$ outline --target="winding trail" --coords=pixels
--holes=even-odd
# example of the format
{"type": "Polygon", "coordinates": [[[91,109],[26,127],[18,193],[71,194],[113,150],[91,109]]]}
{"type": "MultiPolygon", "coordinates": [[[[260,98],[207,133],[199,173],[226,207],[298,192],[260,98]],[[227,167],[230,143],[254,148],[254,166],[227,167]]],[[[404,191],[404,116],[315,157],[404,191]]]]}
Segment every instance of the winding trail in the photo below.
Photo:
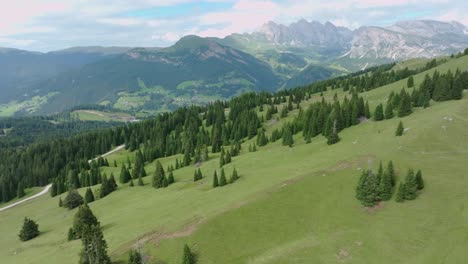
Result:
{"type": "Polygon", "coordinates": [[[45,194],[48,192],[52,185],[53,184],[49,184],[40,192],[32,196],[19,201],[9,205],[2,208],[0,208],[0,212],[8,209],[18,205],[20,204],[36,198],[45,194]]]}
{"type": "MultiPolygon", "coordinates": [[[[4,211],[11,208],[23,203],[41,196],[49,192],[49,191],[52,186],[52,184],[48,184],[50,185],[45,186],[45,188],[40,192],[32,196],[19,201],[11,204],[7,206],[0,208],[0,212],[4,211]]],[[[90,162],[100,157],[104,157],[122,149],[126,146],[125,145],[121,145],[110,151],[94,159],[87,161],[90,162]]]]}

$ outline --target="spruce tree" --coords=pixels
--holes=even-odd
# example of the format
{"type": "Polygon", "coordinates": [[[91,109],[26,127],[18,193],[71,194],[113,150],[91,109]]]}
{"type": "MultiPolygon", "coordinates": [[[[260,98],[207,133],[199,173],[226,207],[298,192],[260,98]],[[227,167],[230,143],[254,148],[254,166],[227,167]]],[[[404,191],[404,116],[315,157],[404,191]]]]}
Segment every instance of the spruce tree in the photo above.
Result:
{"type": "Polygon", "coordinates": [[[235,167],[234,167],[231,177],[229,181],[229,183],[233,183],[238,179],[239,179],[238,173],[235,167]]]}
{"type": "Polygon", "coordinates": [[[336,125],[336,121],[335,119],[332,131],[328,136],[327,139],[327,144],[330,145],[337,143],[341,140],[340,139],[337,132],[336,125]]]}
{"type": "Polygon", "coordinates": [[[407,116],[411,114],[412,112],[412,104],[410,96],[403,90],[402,91],[400,95],[400,102],[398,110],[398,116],[401,117],[407,116]]]}
{"type": "Polygon", "coordinates": [[[396,197],[396,202],[404,202],[405,198],[406,189],[405,191],[405,185],[404,183],[400,183],[399,186],[398,191],[396,197]]]}
{"type": "Polygon", "coordinates": [[[400,121],[398,125],[397,129],[395,133],[396,136],[402,136],[404,132],[404,129],[402,121],[400,121]]]}
{"type": "Polygon", "coordinates": [[[184,248],[182,264],[195,264],[195,257],[194,255],[187,244],[185,244],[184,248]]]}
{"type": "Polygon", "coordinates": [[[80,263],[87,263],[92,264],[90,263],[101,264],[111,264],[110,258],[107,254],[107,244],[102,233],[101,229],[99,225],[94,225],[90,226],[87,226],[84,230],[82,234],[82,239],[81,237],[83,248],[80,254],[80,263]]]}
{"type": "Polygon", "coordinates": [[[404,198],[407,200],[412,200],[416,199],[418,187],[415,175],[413,170],[411,169],[409,169],[407,175],[405,179],[405,193],[404,198]]]}
{"type": "Polygon", "coordinates": [[[374,120],[376,121],[380,121],[384,119],[383,105],[381,104],[379,104],[376,108],[374,114],[374,120]]]}
{"type": "Polygon", "coordinates": [[[83,197],[80,195],[76,189],[73,189],[69,191],[63,202],[63,206],[69,209],[72,209],[81,205],[84,203],[83,197]]]}
{"type": "Polygon", "coordinates": [[[290,126],[289,125],[285,125],[283,128],[282,144],[285,146],[287,146],[292,147],[294,143],[293,137],[290,126]]]}
{"type": "Polygon", "coordinates": [[[19,235],[20,240],[22,241],[26,241],[34,238],[38,236],[39,234],[38,224],[34,222],[34,221],[30,219],[25,217],[22,228],[21,229],[19,235]]]}
{"type": "Polygon", "coordinates": [[[390,119],[394,117],[393,108],[393,106],[391,102],[387,103],[387,104],[385,108],[385,119],[390,119]]]}
{"type": "Polygon", "coordinates": [[[156,169],[152,179],[152,186],[155,188],[160,188],[164,187],[165,172],[159,160],[156,163],[156,169]]]}
{"type": "Polygon", "coordinates": [[[217,173],[218,172],[214,171],[213,182],[213,188],[215,188],[219,186],[218,178],[217,173]]]}
{"type": "Polygon", "coordinates": [[[219,183],[219,187],[220,185],[221,187],[226,185],[227,183],[226,177],[225,173],[224,168],[221,168],[221,174],[219,183]]]}
{"type": "Polygon", "coordinates": [[[409,88],[414,87],[414,80],[413,76],[410,76],[407,81],[407,87],[409,88]]]}
{"type": "Polygon", "coordinates": [[[84,199],[85,203],[90,203],[94,201],[95,199],[94,195],[90,188],[87,188],[84,199]]]}
{"type": "Polygon", "coordinates": [[[99,223],[96,217],[91,210],[88,205],[83,205],[78,208],[78,210],[74,216],[73,222],[72,229],[75,235],[75,238],[81,238],[86,227],[88,227],[92,225],[99,225],[99,223]]]}
{"type": "Polygon", "coordinates": [[[424,182],[422,177],[422,173],[421,170],[418,170],[415,177],[416,177],[417,189],[420,190],[424,189],[424,182]]]}
{"type": "Polygon", "coordinates": [[[387,176],[391,179],[390,180],[393,188],[396,185],[395,172],[394,168],[393,163],[392,161],[389,161],[386,169],[385,172],[385,173],[389,175],[387,176]]]}
{"type": "Polygon", "coordinates": [[[168,185],[169,185],[175,182],[174,176],[172,171],[170,171],[168,176],[167,181],[168,185]]]}
{"type": "Polygon", "coordinates": [[[136,250],[131,250],[129,253],[129,255],[128,264],[142,264],[143,262],[141,254],[136,250]]]}

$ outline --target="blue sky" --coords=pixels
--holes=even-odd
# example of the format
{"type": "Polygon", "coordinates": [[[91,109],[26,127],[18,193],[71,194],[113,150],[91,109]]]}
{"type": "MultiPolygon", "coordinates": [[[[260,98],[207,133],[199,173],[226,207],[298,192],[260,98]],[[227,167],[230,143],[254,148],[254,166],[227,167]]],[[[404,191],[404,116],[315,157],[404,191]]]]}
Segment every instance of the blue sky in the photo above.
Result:
{"type": "Polygon", "coordinates": [[[468,26],[468,1],[440,0],[417,1],[413,0],[330,0],[326,1],[306,0],[206,0],[200,1],[184,0],[34,0],[16,0],[3,2],[0,11],[0,47],[10,47],[40,51],[50,51],[75,46],[99,45],[104,46],[167,46],[172,44],[184,35],[193,34],[208,36],[223,37],[232,33],[252,32],[270,20],[280,23],[288,24],[303,18],[322,22],[329,21],[337,25],[355,28],[365,25],[387,26],[399,20],[418,19],[433,19],[447,21],[456,20],[468,26]]]}

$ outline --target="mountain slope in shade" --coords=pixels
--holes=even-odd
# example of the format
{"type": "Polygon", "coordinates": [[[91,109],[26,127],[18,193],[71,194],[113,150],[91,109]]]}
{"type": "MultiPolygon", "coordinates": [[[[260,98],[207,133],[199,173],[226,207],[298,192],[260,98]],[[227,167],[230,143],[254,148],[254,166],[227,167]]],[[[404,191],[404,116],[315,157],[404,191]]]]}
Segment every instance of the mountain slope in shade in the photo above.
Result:
{"type": "Polygon", "coordinates": [[[56,51],[47,53],[33,52],[23,50],[4,48],[0,48],[0,103],[19,98],[32,92],[29,88],[32,83],[45,79],[50,78],[67,71],[77,69],[87,64],[127,51],[130,48],[123,48],[115,47],[111,48],[99,47],[79,47],[60,51],[56,51]]]}
{"type": "MultiPolygon", "coordinates": [[[[164,94],[169,96],[164,104],[169,104],[181,97],[187,98],[187,104],[195,102],[197,97],[203,96],[217,98],[227,98],[246,91],[274,90],[279,84],[279,80],[272,71],[269,65],[248,54],[230,47],[224,46],[210,40],[194,36],[188,36],[183,38],[171,47],[162,49],[137,48],[115,57],[86,65],[79,70],[64,74],[40,84],[38,89],[47,89],[47,92],[60,92],[43,108],[43,112],[52,112],[65,109],[71,105],[90,103],[99,103],[107,101],[113,104],[121,97],[121,93],[136,93],[143,87],[161,87],[156,91],[152,94],[144,94],[156,100],[164,94]]],[[[155,104],[155,110],[162,105],[155,104]]]]}

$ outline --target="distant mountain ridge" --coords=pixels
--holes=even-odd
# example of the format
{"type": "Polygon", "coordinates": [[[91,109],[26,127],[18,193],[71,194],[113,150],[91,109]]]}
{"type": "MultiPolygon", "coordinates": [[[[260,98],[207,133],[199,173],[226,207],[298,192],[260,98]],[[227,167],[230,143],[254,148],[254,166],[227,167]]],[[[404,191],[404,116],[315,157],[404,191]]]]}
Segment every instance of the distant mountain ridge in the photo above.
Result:
{"type": "Polygon", "coordinates": [[[76,47],[44,53],[5,48],[0,48],[0,115],[47,113],[53,113],[80,104],[102,104],[127,110],[137,110],[166,111],[184,105],[205,103],[218,99],[224,99],[249,91],[270,91],[302,85],[367,68],[384,63],[421,57],[429,58],[457,53],[468,47],[468,28],[457,22],[445,22],[430,20],[401,21],[387,27],[363,26],[357,29],[351,29],[328,22],[322,23],[302,19],[287,26],[270,21],[254,32],[240,34],[236,33],[223,38],[188,36],[182,38],[172,46],[164,48],[154,47],[76,47]]]}

